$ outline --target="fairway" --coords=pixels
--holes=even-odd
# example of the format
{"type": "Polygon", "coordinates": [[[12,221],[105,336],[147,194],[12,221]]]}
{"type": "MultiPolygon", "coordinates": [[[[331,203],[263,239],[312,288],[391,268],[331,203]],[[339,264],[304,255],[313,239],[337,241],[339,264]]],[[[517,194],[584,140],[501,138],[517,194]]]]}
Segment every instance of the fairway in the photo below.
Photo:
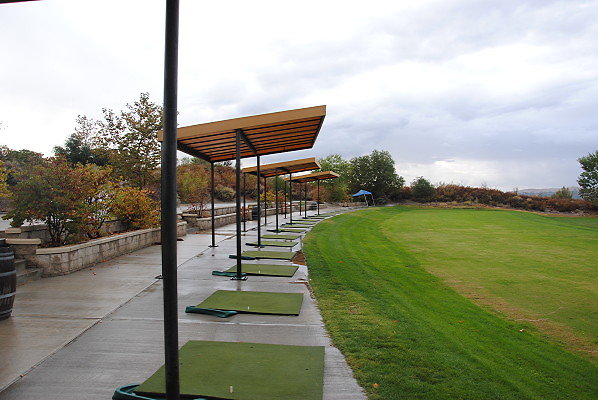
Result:
{"type": "Polygon", "coordinates": [[[592,351],[596,350],[597,275],[595,261],[598,257],[598,219],[542,216],[530,213],[498,210],[442,209],[407,207],[392,207],[366,210],[346,214],[319,224],[306,236],[304,247],[313,288],[334,343],[342,350],[371,399],[412,398],[510,398],[596,398],[598,369],[592,351]]]}

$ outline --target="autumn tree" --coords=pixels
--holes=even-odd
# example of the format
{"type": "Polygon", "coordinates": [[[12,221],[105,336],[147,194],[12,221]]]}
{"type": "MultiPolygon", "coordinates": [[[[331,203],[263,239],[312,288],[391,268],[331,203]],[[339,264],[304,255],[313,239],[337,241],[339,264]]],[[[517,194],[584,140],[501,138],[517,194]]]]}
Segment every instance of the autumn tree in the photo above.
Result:
{"type": "Polygon", "coordinates": [[[115,172],[133,186],[140,188],[146,188],[156,177],[154,171],[158,168],[160,161],[160,145],[157,139],[157,133],[162,127],[163,110],[161,106],[151,101],[148,93],[141,93],[139,99],[132,104],[127,104],[126,110],[117,113],[110,109],[103,108],[103,119],[97,122],[98,128],[99,143],[104,149],[108,155],[110,164],[114,167],[115,172]]]}
{"type": "Polygon", "coordinates": [[[8,172],[2,161],[0,161],[0,198],[9,197],[10,193],[9,187],[7,181],[8,176],[8,172]]]}
{"type": "Polygon", "coordinates": [[[125,224],[128,229],[142,229],[159,226],[159,216],[158,205],[156,201],[152,199],[148,190],[132,187],[120,187],[115,190],[111,206],[111,211],[114,216],[125,224]]]}
{"type": "Polygon", "coordinates": [[[94,205],[101,191],[106,189],[108,181],[109,172],[100,170],[97,166],[84,166],[80,164],[73,166],[63,158],[52,158],[29,167],[25,174],[26,178],[18,182],[13,188],[10,198],[12,207],[4,219],[12,219],[11,225],[17,227],[25,221],[32,223],[41,220],[47,225],[51,243],[55,245],[60,245],[76,239],[78,235],[84,232],[90,232],[85,229],[88,224],[97,224],[98,215],[94,216],[94,212],[100,212],[99,205],[94,205]]]}
{"type": "Polygon", "coordinates": [[[198,163],[185,163],[177,168],[177,188],[179,197],[182,203],[187,203],[191,205],[191,210],[196,212],[201,215],[206,205],[210,199],[210,190],[209,173],[205,165],[198,163]]]}
{"type": "Polygon", "coordinates": [[[4,166],[7,170],[7,176],[6,181],[9,186],[14,186],[21,180],[25,178],[27,169],[32,166],[42,163],[44,160],[43,154],[24,149],[20,150],[15,150],[11,149],[6,146],[0,146],[0,161],[4,163],[4,166]]]}

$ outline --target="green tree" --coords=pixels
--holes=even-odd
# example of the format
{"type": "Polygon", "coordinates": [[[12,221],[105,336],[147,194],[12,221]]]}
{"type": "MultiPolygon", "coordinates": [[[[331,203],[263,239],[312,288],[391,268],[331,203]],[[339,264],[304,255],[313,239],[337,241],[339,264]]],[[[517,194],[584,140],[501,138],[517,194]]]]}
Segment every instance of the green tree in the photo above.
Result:
{"type": "Polygon", "coordinates": [[[70,135],[65,142],[64,147],[58,146],[54,146],[54,152],[56,156],[65,157],[71,164],[94,164],[102,166],[106,165],[109,160],[108,154],[102,148],[98,146],[98,130],[95,122],[84,116],[77,116],[77,124],[74,133],[70,135]]]}
{"type": "Polygon", "coordinates": [[[30,167],[44,162],[43,154],[24,149],[22,150],[13,150],[5,146],[0,146],[0,161],[2,161],[7,171],[7,180],[8,185],[13,186],[17,184],[21,180],[26,178],[26,170],[30,167]]]}
{"type": "Polygon", "coordinates": [[[156,178],[154,171],[158,168],[160,161],[160,145],[157,139],[157,133],[162,127],[163,110],[161,106],[151,101],[148,93],[141,93],[139,99],[132,104],[127,104],[127,109],[118,114],[109,109],[103,109],[103,120],[98,121],[98,142],[110,158],[110,163],[114,168],[116,173],[132,185],[142,189],[149,186],[156,178]]]}
{"type": "Polygon", "coordinates": [[[580,194],[582,198],[593,203],[598,203],[598,150],[593,153],[591,153],[584,157],[579,158],[578,160],[583,170],[577,181],[580,186],[580,194]]]}
{"type": "Polygon", "coordinates": [[[373,193],[374,197],[389,199],[393,199],[397,197],[404,184],[404,179],[396,173],[394,160],[388,151],[384,151],[374,150],[371,154],[354,158],[350,161],[351,165],[348,176],[349,188],[353,192],[363,189],[367,190],[373,193]]]}
{"type": "Polygon", "coordinates": [[[321,166],[321,171],[332,171],[340,174],[339,178],[323,181],[322,180],[321,184],[330,197],[327,200],[337,202],[346,200],[349,194],[348,178],[351,167],[351,163],[347,160],[343,159],[339,154],[333,154],[318,160],[321,166]]]}
{"type": "Polygon", "coordinates": [[[573,196],[572,192],[567,188],[565,187],[560,188],[555,194],[552,195],[552,198],[563,199],[571,199],[573,196]]]}
{"type": "Polygon", "coordinates": [[[8,197],[11,193],[7,182],[8,174],[8,172],[2,161],[0,161],[0,198],[8,197]]]}
{"type": "Polygon", "coordinates": [[[417,177],[411,184],[411,193],[413,198],[418,201],[430,201],[433,197],[435,193],[435,189],[433,185],[426,179],[422,177],[417,177]]]}

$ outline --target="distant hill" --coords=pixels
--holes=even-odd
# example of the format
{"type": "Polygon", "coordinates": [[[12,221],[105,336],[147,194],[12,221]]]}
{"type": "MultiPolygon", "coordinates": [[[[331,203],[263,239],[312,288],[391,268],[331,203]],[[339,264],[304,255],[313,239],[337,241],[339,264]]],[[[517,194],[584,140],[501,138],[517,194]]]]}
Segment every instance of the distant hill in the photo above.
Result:
{"type": "MultiPolygon", "coordinates": [[[[545,188],[541,189],[522,189],[518,191],[519,194],[532,196],[545,197],[550,197],[556,193],[556,192],[562,188],[545,188]]],[[[581,199],[581,196],[579,194],[579,187],[567,187],[572,193],[574,199],[581,199]]]]}

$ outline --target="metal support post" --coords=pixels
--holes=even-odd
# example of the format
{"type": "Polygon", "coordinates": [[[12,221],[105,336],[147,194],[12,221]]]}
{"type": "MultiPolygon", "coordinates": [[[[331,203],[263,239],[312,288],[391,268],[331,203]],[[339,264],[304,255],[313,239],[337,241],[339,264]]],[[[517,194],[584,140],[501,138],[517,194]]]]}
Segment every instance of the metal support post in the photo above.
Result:
{"type": "Polygon", "coordinates": [[[320,205],[319,207],[320,199],[320,180],[318,180],[317,183],[317,214],[319,217],[320,213],[320,205]]]}
{"type": "Polygon", "coordinates": [[[246,196],[246,175],[248,175],[244,173],[243,176],[243,232],[246,232],[246,223],[247,215],[246,196]]]}
{"type": "Polygon", "coordinates": [[[211,247],[217,247],[215,243],[215,195],[214,191],[215,171],[215,167],[213,162],[211,162],[211,238],[212,242],[210,246],[211,247]]]}
{"type": "Polygon", "coordinates": [[[261,248],[261,226],[260,222],[261,218],[261,213],[260,192],[260,156],[257,156],[257,211],[257,222],[258,244],[258,249],[261,248]]]}
{"type": "Polygon", "coordinates": [[[242,271],[242,263],[241,256],[242,252],[241,239],[241,184],[240,180],[241,176],[241,152],[240,148],[241,142],[241,136],[242,132],[241,129],[236,129],[236,177],[235,181],[236,197],[236,276],[232,279],[243,280],[242,271]]]}
{"type": "Polygon", "coordinates": [[[284,217],[286,220],[287,212],[287,191],[286,182],[283,181],[283,185],[284,189],[283,191],[284,201],[284,205],[283,209],[284,217]]]}
{"type": "Polygon", "coordinates": [[[298,183],[299,187],[299,216],[301,216],[301,214],[303,211],[303,209],[301,207],[301,203],[303,203],[303,200],[301,194],[301,182],[298,183]]]}
{"type": "Polygon", "coordinates": [[[267,179],[264,175],[264,226],[267,225],[267,179]]]}
{"type": "Polygon", "coordinates": [[[292,194],[292,173],[289,173],[289,196],[290,212],[289,210],[290,221],[291,225],[293,222],[293,213],[292,194]]]}
{"type": "Polygon", "coordinates": [[[278,203],[278,171],[275,176],[275,215],[276,229],[277,233],[279,229],[279,221],[278,214],[279,210],[278,203]]]}
{"type": "Polygon", "coordinates": [[[308,182],[304,183],[304,196],[305,200],[304,213],[304,217],[307,218],[307,183],[308,182]]]}
{"type": "Polygon", "coordinates": [[[177,126],[177,96],[178,60],[179,4],[179,0],[167,0],[166,5],[164,84],[164,113],[161,167],[161,226],[163,293],[164,311],[165,380],[166,400],[179,400],[180,396],[179,375],[178,326],[177,282],[177,226],[176,203],[177,126]]]}

